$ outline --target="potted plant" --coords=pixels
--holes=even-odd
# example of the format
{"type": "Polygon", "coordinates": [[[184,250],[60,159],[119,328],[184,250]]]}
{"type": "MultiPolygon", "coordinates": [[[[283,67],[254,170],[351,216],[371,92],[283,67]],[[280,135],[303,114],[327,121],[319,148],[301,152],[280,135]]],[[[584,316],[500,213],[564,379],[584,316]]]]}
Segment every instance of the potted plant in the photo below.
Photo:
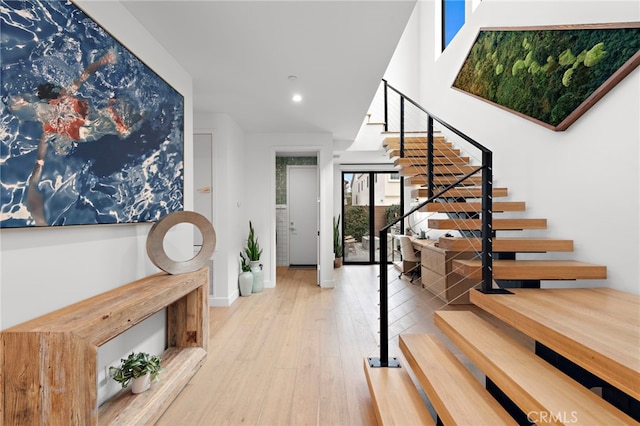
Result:
{"type": "Polygon", "coordinates": [[[136,353],[132,352],[126,359],[121,359],[121,363],[119,367],[109,367],[110,376],[124,388],[130,383],[132,384],[131,389],[134,394],[140,393],[146,391],[150,386],[150,382],[156,378],[161,369],[161,358],[157,355],[152,356],[147,353],[141,352],[136,353]]]}
{"type": "Polygon", "coordinates": [[[249,227],[250,229],[244,253],[250,266],[250,270],[253,275],[253,293],[261,292],[263,288],[262,267],[259,262],[262,251],[259,244],[258,239],[255,235],[255,229],[254,229],[251,221],[249,221],[249,227]]]}
{"type": "Polygon", "coordinates": [[[241,264],[241,268],[242,272],[239,277],[239,287],[241,296],[250,296],[252,292],[254,278],[252,272],[251,274],[251,269],[242,252],[240,252],[241,264]]]}
{"type": "Polygon", "coordinates": [[[252,225],[252,221],[249,221],[249,225],[250,229],[249,234],[247,240],[247,244],[244,250],[247,257],[250,262],[255,262],[259,261],[261,256],[262,250],[259,245],[258,239],[255,235],[255,230],[252,225]]]}
{"type": "Polygon", "coordinates": [[[333,218],[333,233],[334,259],[334,268],[339,268],[342,264],[343,251],[343,247],[342,242],[340,236],[340,231],[339,227],[340,223],[340,215],[333,218]]]}

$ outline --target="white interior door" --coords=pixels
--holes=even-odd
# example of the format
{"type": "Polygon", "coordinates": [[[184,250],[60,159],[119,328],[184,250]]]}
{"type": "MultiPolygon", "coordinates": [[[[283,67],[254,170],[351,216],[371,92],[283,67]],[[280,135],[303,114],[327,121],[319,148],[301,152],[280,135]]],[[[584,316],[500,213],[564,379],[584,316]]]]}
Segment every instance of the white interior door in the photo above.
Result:
{"type": "Polygon", "coordinates": [[[287,166],[287,173],[288,190],[287,199],[289,214],[289,265],[317,265],[318,247],[318,185],[317,166],[287,166]]]}
{"type": "MultiPolygon", "coordinates": [[[[213,196],[212,191],[212,134],[194,134],[194,185],[195,189],[194,200],[194,211],[203,215],[212,223],[213,196]]],[[[202,244],[202,237],[197,227],[194,227],[194,246],[200,247],[202,244]]]]}

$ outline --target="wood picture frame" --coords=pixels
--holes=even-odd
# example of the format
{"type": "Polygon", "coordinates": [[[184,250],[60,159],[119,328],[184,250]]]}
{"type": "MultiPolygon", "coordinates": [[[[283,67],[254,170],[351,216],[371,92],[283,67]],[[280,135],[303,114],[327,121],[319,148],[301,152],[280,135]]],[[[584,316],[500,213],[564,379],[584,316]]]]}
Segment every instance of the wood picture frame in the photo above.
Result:
{"type": "Polygon", "coordinates": [[[458,90],[555,131],[564,131],[640,64],[640,22],[529,27],[481,28],[452,85],[454,89],[458,90]]]}

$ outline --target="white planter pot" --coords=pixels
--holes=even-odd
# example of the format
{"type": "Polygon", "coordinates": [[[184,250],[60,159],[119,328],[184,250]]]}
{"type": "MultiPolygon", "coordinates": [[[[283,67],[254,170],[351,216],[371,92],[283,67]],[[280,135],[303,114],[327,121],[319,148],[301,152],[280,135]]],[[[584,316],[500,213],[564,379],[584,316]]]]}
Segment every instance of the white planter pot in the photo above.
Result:
{"type": "Polygon", "coordinates": [[[151,381],[151,376],[148,372],[146,375],[133,379],[131,385],[131,389],[132,393],[137,394],[141,393],[149,389],[151,381]]]}
{"type": "Polygon", "coordinates": [[[253,293],[260,293],[263,289],[263,272],[260,266],[260,261],[250,261],[251,272],[253,275],[253,290],[252,288],[253,293]]]}
{"type": "Polygon", "coordinates": [[[251,296],[253,287],[253,282],[254,278],[252,272],[242,272],[239,277],[239,282],[240,296],[251,296]]]}

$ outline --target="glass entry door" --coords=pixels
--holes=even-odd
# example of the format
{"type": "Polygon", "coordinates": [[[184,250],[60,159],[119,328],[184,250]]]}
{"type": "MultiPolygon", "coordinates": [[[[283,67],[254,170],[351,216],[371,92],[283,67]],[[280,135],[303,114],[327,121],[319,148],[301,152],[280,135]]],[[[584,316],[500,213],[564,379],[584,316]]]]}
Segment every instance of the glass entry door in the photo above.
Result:
{"type": "MultiPolygon", "coordinates": [[[[401,181],[398,173],[386,172],[343,172],[343,232],[344,262],[354,264],[365,264],[380,263],[380,249],[379,230],[397,218],[402,210],[401,181]]],[[[394,246],[393,235],[402,233],[401,223],[390,229],[387,247],[387,257],[390,262],[394,262],[394,246]]]]}

